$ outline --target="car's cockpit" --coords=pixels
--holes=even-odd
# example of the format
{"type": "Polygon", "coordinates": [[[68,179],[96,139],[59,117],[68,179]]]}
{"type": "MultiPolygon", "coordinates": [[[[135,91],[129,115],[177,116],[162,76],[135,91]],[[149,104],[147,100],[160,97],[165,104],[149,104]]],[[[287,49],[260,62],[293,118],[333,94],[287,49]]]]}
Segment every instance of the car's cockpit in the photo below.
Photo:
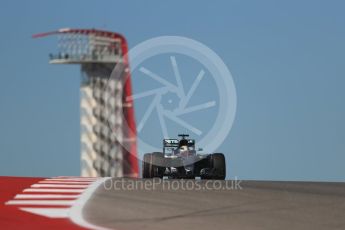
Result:
{"type": "Polygon", "coordinates": [[[163,142],[163,152],[165,156],[170,156],[179,155],[186,152],[195,153],[195,140],[193,139],[185,139],[190,135],[183,134],[178,135],[182,137],[183,138],[179,140],[177,139],[164,139],[163,142]]]}

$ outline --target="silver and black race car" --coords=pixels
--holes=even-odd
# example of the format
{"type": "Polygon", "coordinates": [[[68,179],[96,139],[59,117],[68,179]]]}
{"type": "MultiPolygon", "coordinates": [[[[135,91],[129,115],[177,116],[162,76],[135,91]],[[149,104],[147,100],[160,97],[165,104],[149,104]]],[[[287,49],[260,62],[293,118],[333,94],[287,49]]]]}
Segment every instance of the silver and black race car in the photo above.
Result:
{"type": "MultiPolygon", "coordinates": [[[[161,178],[165,176],[172,179],[195,179],[195,177],[199,177],[202,179],[213,179],[224,180],[226,176],[226,166],[224,154],[220,153],[204,154],[198,154],[195,148],[195,139],[188,139],[189,135],[187,134],[179,134],[180,139],[163,139],[163,152],[156,152],[144,154],[142,166],[142,174],[143,178],[152,178],[156,177],[161,178]]],[[[202,151],[202,149],[198,149],[198,151],[202,151]]]]}

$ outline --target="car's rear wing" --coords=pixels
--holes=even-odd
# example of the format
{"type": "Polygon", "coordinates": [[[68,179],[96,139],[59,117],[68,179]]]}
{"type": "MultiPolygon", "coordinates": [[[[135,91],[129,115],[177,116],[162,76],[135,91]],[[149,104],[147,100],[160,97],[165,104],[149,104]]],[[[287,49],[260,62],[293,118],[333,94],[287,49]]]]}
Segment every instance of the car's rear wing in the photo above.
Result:
{"type": "MultiPolygon", "coordinates": [[[[179,147],[179,144],[180,140],[176,139],[163,139],[163,146],[166,147],[179,147]]],[[[193,139],[188,139],[188,146],[194,146],[195,144],[195,140],[193,139]]]]}

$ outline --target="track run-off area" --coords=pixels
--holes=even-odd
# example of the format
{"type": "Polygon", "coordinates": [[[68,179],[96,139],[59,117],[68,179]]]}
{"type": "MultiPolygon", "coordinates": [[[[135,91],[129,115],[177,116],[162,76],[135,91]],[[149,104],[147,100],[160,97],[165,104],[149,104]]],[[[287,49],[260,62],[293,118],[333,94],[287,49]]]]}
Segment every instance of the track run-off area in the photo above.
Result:
{"type": "Polygon", "coordinates": [[[95,190],[109,178],[62,177],[44,178],[8,177],[0,177],[0,226],[4,229],[103,229],[100,227],[92,224],[86,221],[83,217],[83,212],[84,206],[93,194],[95,190]]]}
{"type": "Polygon", "coordinates": [[[115,229],[119,230],[136,229],[194,229],[198,230],[209,229],[345,229],[345,183],[301,182],[243,181],[174,180],[146,179],[94,178],[70,177],[34,178],[0,177],[0,226],[4,229],[21,229],[25,228],[44,229],[115,229]]]}

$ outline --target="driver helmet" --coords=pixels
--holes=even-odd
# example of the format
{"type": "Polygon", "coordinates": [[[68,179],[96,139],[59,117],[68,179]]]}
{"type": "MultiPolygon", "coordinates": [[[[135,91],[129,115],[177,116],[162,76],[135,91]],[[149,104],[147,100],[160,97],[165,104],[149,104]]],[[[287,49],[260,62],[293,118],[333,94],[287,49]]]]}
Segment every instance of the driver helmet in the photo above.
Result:
{"type": "Polygon", "coordinates": [[[180,139],[179,146],[180,151],[187,151],[188,149],[188,140],[184,139],[182,139],[181,141],[180,139]]]}

